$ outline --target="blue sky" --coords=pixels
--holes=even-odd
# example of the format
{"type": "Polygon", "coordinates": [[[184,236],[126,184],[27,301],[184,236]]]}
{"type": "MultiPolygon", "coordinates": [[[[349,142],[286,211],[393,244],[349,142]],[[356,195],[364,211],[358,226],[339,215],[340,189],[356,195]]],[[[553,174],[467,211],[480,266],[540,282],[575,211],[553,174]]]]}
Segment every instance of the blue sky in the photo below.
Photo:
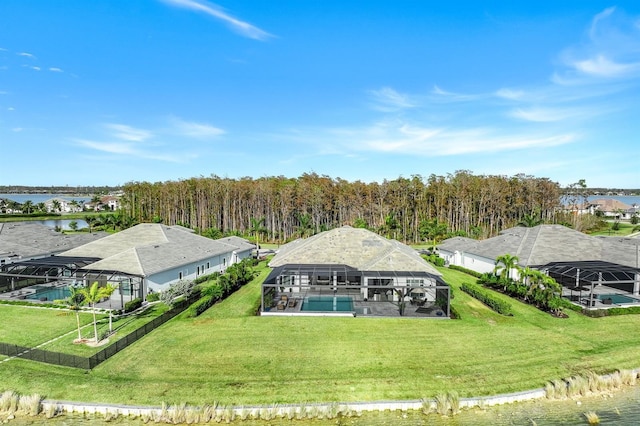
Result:
{"type": "Polygon", "coordinates": [[[520,173],[549,178],[564,185],[584,179],[590,187],[640,188],[640,3],[589,1],[484,2],[468,1],[270,1],[132,0],[126,1],[46,0],[1,0],[0,9],[0,185],[117,185],[132,181],[166,181],[200,176],[257,177],[280,175],[295,177],[309,171],[347,180],[379,181],[418,174],[427,177],[469,170],[477,174],[514,175],[520,173]]]}

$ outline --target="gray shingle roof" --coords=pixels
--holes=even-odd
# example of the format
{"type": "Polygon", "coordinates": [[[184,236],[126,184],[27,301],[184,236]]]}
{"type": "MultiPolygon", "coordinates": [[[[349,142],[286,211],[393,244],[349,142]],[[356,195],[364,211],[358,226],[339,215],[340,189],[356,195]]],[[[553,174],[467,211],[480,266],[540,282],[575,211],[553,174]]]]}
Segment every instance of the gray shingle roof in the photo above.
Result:
{"type": "Polygon", "coordinates": [[[0,254],[7,256],[13,256],[27,258],[52,255],[60,253],[81,245],[97,240],[107,235],[106,233],[96,233],[62,234],[42,224],[27,221],[25,222],[18,222],[0,223],[0,254]]]}
{"type": "Polygon", "coordinates": [[[290,264],[310,264],[347,265],[362,271],[421,271],[436,275],[442,275],[430,265],[413,249],[395,240],[388,240],[368,230],[346,226],[317,234],[309,238],[296,240],[281,247],[270,263],[271,268],[290,264]]]}
{"type": "Polygon", "coordinates": [[[540,225],[531,228],[521,227],[512,228],[502,231],[498,236],[480,241],[457,237],[446,240],[438,246],[441,250],[454,251],[461,251],[492,259],[505,254],[517,255],[519,259],[518,263],[522,266],[529,266],[542,265],[552,262],[569,261],[603,260],[629,266],[636,267],[636,251],[640,240],[635,244],[631,241],[623,242],[590,236],[561,225],[540,225]]]}
{"type": "Polygon", "coordinates": [[[85,267],[89,269],[114,270],[139,275],[148,276],[172,268],[210,258],[214,256],[237,251],[236,245],[200,236],[179,227],[171,227],[160,224],[140,224],[86,245],[67,251],[62,255],[73,256],[100,257],[102,260],[85,267]]]}

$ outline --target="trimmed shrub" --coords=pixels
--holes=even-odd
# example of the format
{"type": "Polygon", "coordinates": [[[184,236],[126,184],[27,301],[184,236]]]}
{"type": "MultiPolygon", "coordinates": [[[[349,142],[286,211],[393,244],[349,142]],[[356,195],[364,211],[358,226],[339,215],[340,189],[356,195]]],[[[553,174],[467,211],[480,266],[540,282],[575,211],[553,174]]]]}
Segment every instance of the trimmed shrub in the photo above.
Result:
{"type": "Polygon", "coordinates": [[[137,298],[125,303],[124,310],[125,313],[134,311],[141,307],[143,302],[141,298],[137,298]]]}
{"type": "Polygon", "coordinates": [[[153,302],[161,300],[160,299],[160,294],[158,293],[149,293],[147,296],[146,300],[149,302],[153,302]]]}
{"type": "Polygon", "coordinates": [[[203,313],[215,303],[218,299],[213,297],[212,295],[206,295],[190,306],[189,310],[187,314],[188,317],[196,317],[203,313]]]}
{"type": "Polygon", "coordinates": [[[449,269],[456,270],[478,278],[480,278],[483,274],[479,272],[471,270],[472,269],[465,268],[461,266],[455,265],[449,265],[449,269]]]}
{"type": "Polygon", "coordinates": [[[494,297],[486,291],[479,286],[474,284],[465,283],[459,288],[462,290],[483,303],[493,310],[503,315],[511,316],[511,305],[508,303],[498,299],[494,297]]]}
{"type": "Polygon", "coordinates": [[[430,255],[422,255],[423,258],[429,262],[437,266],[442,267],[445,265],[445,260],[436,254],[432,254],[430,255]]]}

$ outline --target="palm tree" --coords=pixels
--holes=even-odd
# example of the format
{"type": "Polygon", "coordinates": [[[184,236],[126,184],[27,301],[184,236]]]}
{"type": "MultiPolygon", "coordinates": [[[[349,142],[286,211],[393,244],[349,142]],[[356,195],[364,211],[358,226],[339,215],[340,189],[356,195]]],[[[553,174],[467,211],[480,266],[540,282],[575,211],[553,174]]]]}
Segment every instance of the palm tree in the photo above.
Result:
{"type": "Polygon", "coordinates": [[[84,298],[85,302],[91,305],[93,317],[94,337],[96,344],[98,341],[97,323],[95,309],[95,304],[104,298],[110,297],[116,288],[108,284],[104,287],[99,287],[98,282],[94,282],[90,287],[81,288],[80,292],[84,298]]]}
{"type": "Polygon", "coordinates": [[[500,276],[502,281],[509,281],[511,278],[511,273],[512,269],[517,268],[517,264],[519,259],[517,256],[506,254],[496,257],[494,273],[500,276]]]}
{"type": "Polygon", "coordinates": [[[267,231],[265,227],[263,226],[265,222],[265,217],[257,218],[259,219],[253,218],[250,219],[251,224],[249,230],[249,232],[254,234],[256,243],[256,250],[260,249],[259,248],[259,234],[263,233],[267,231]]]}
{"type": "Polygon", "coordinates": [[[298,214],[298,220],[300,224],[297,228],[297,230],[301,238],[306,236],[311,232],[312,226],[311,219],[312,219],[310,214],[306,213],[304,214],[298,214]]]}
{"type": "Polygon", "coordinates": [[[52,210],[55,212],[60,212],[61,208],[61,204],[59,200],[55,199],[52,202],[52,210]]]}
{"type": "Polygon", "coordinates": [[[22,209],[25,213],[29,214],[32,212],[34,205],[33,207],[33,202],[30,200],[26,200],[22,205],[22,209]]]}
{"type": "Polygon", "coordinates": [[[69,309],[75,312],[77,324],[78,337],[78,341],[82,340],[79,313],[81,306],[85,304],[86,301],[80,289],[73,286],[69,286],[70,295],[66,298],[62,300],[58,300],[54,303],[59,303],[67,305],[69,309]]]}
{"type": "Polygon", "coordinates": [[[43,202],[39,202],[36,206],[37,210],[41,212],[45,212],[46,210],[46,204],[43,202]]]}
{"type": "Polygon", "coordinates": [[[519,221],[517,225],[519,226],[526,227],[534,227],[543,223],[542,219],[540,219],[536,216],[532,214],[525,214],[523,218],[519,221]]]}

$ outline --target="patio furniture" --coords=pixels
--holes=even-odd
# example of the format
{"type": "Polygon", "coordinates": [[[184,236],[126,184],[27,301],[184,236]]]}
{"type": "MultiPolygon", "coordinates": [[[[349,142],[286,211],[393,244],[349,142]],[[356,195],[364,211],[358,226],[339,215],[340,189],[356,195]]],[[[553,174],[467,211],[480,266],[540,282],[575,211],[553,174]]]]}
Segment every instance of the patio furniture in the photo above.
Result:
{"type": "Polygon", "coordinates": [[[290,308],[294,308],[297,304],[297,301],[294,297],[293,299],[289,299],[288,303],[288,307],[290,308]]]}

